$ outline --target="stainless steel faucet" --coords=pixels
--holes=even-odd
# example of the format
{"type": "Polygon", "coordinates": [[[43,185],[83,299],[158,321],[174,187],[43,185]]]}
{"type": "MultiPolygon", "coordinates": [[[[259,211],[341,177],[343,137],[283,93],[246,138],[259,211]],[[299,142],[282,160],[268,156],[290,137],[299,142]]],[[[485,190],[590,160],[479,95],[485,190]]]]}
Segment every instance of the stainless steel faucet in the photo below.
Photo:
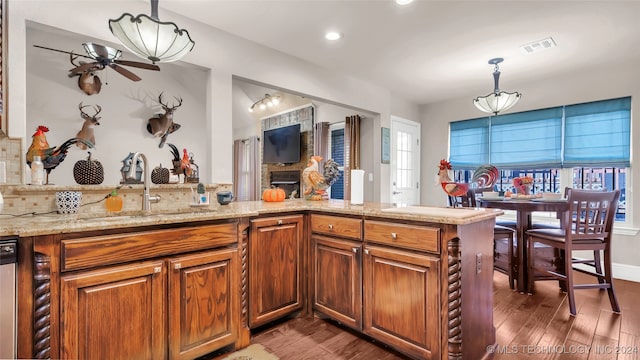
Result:
{"type": "Polygon", "coordinates": [[[155,203],[159,202],[161,198],[159,195],[151,196],[149,189],[151,181],[151,177],[149,169],[149,164],[147,159],[145,155],[140,152],[135,152],[131,160],[131,163],[129,172],[127,178],[134,179],[135,177],[138,158],[142,159],[144,167],[144,177],[142,207],[142,211],[147,211],[151,210],[151,203],[155,203]]]}

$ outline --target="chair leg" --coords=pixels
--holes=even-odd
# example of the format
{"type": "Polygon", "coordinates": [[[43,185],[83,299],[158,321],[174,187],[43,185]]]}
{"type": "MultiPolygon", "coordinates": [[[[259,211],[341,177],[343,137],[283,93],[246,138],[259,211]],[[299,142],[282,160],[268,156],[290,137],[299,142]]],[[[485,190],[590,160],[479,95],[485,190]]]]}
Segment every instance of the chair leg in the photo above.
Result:
{"type": "Polygon", "coordinates": [[[594,250],[594,265],[596,273],[599,274],[597,277],[598,281],[598,283],[602,284],[606,283],[604,277],[600,274],[603,274],[601,262],[600,250],[594,250]]]}
{"type": "Polygon", "coordinates": [[[565,267],[564,265],[566,279],[565,280],[567,295],[568,300],[570,309],[570,314],[574,316],[577,314],[576,309],[575,299],[574,292],[573,273],[573,269],[571,259],[571,254],[565,254],[565,267]]]}
{"type": "Polygon", "coordinates": [[[515,261],[513,252],[514,238],[512,234],[508,236],[507,244],[508,246],[508,253],[509,265],[508,267],[509,271],[508,278],[509,276],[509,281],[510,289],[513,290],[515,289],[515,276],[516,272],[515,267],[515,261]]]}
{"type": "Polygon", "coordinates": [[[604,251],[605,265],[605,273],[604,275],[606,283],[609,285],[607,289],[612,309],[614,312],[619,313],[620,309],[616,294],[615,294],[613,281],[612,278],[612,267],[611,256],[610,251],[606,250],[604,251]]]}
{"type": "MultiPolygon", "coordinates": [[[[524,249],[527,255],[527,267],[528,281],[527,288],[529,292],[533,293],[534,291],[535,265],[534,267],[535,250],[534,246],[535,242],[532,237],[528,237],[526,244],[527,248],[524,249]],[[532,251],[528,251],[529,248],[532,251]]],[[[519,252],[522,253],[522,251],[519,252]]]]}

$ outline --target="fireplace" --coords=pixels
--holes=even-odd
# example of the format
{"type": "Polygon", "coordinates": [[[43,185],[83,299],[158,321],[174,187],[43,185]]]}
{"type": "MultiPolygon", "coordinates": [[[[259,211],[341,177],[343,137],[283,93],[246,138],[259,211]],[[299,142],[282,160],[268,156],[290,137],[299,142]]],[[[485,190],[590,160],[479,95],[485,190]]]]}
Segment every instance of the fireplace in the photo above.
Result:
{"type": "Polygon", "coordinates": [[[299,198],[300,196],[300,171],[272,171],[270,174],[270,186],[278,187],[284,190],[287,198],[290,198],[291,194],[294,193],[294,197],[299,198]]]}

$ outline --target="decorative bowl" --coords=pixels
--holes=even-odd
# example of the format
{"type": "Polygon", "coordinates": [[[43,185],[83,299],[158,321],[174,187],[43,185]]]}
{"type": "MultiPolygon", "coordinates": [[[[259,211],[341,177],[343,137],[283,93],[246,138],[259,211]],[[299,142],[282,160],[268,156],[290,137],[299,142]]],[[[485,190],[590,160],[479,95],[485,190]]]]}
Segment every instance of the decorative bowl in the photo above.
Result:
{"type": "Polygon", "coordinates": [[[61,191],[56,193],[56,205],[59,213],[64,214],[73,214],[77,213],[81,203],[82,199],[82,192],[78,191],[61,191]]]}

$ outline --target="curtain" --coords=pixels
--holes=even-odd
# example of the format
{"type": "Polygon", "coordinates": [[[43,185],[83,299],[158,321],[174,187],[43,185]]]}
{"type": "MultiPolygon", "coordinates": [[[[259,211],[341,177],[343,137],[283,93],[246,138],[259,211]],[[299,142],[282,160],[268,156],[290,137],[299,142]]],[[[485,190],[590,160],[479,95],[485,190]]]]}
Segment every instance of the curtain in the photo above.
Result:
{"type": "Polygon", "coordinates": [[[329,122],[319,122],[315,124],[314,135],[314,148],[313,155],[317,155],[322,157],[323,159],[319,165],[319,169],[323,169],[324,163],[330,157],[329,140],[330,133],[329,130],[329,122]]]}
{"type": "Polygon", "coordinates": [[[234,150],[233,155],[234,159],[233,174],[233,190],[235,197],[238,201],[251,201],[260,199],[261,191],[261,178],[260,180],[261,169],[259,157],[260,153],[259,139],[256,135],[247,139],[234,141],[234,150]]]}
{"type": "Polygon", "coordinates": [[[344,176],[344,200],[350,200],[351,188],[351,169],[360,169],[360,123],[361,119],[359,115],[351,115],[353,116],[346,117],[344,133],[345,153],[344,176]]]}

